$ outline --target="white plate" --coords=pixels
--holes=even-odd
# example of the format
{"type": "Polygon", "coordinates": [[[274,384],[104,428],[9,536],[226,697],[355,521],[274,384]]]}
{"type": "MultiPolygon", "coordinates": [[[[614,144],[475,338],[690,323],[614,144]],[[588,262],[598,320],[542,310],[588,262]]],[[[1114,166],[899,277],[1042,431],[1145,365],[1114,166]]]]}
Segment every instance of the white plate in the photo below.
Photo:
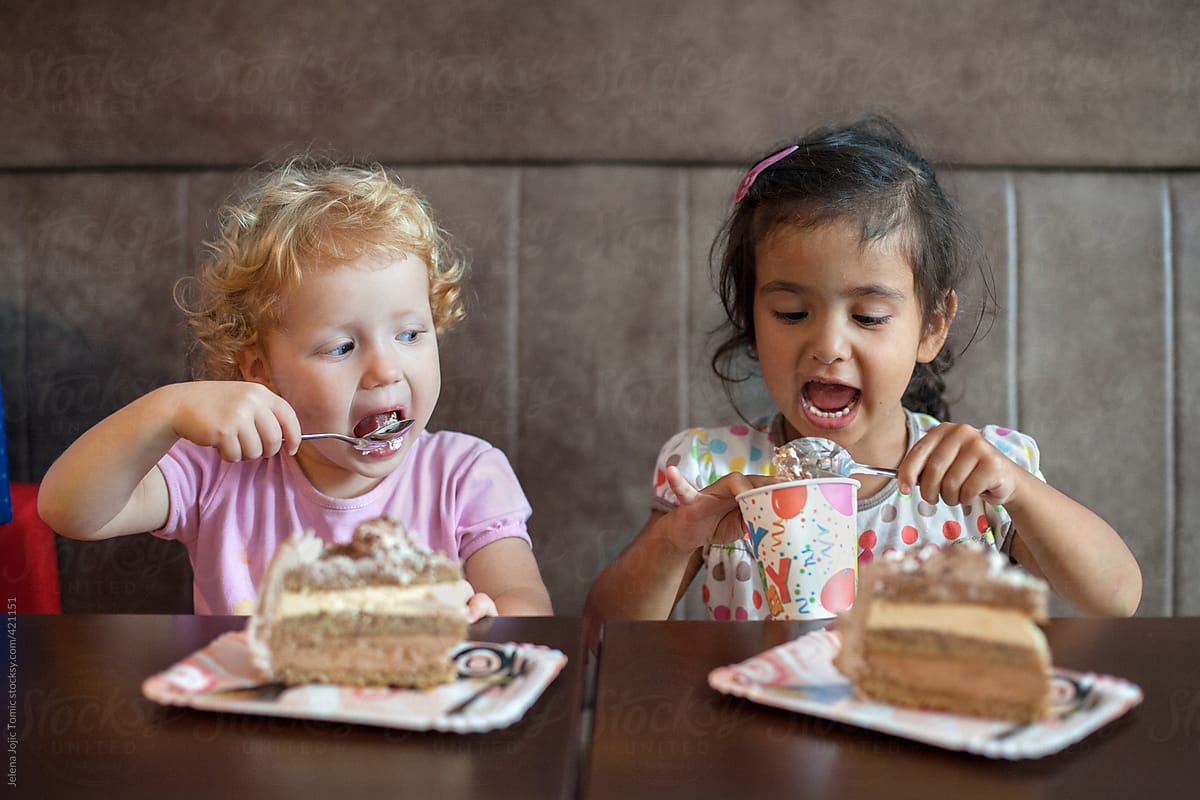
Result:
{"type": "Polygon", "coordinates": [[[1131,682],[1110,676],[1054,669],[1052,675],[1052,715],[1044,721],[1028,724],[904,708],[855,698],[849,681],[831,663],[840,646],[840,636],[826,629],[805,635],[738,664],[714,669],[708,677],[712,689],[758,703],[866,728],[952,750],[958,750],[994,758],[1013,759],[1038,758],[1060,750],[1102,727],[1142,701],[1142,690],[1131,682]]]}
{"type": "Polygon", "coordinates": [[[534,644],[462,642],[452,654],[460,674],[456,681],[427,690],[349,687],[323,684],[311,684],[287,687],[269,682],[251,662],[244,631],[225,633],[204,648],[143,682],[142,692],[150,700],[165,705],[186,706],[203,710],[356,723],[402,729],[470,733],[506,727],[520,719],[563,668],[568,658],[560,651],[534,644]]]}

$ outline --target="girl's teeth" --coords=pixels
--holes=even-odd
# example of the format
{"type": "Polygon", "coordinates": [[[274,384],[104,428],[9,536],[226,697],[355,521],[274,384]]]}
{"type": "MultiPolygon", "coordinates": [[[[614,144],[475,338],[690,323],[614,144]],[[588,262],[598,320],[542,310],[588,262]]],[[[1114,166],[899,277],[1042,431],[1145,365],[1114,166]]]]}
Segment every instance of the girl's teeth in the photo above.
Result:
{"type": "Polygon", "coordinates": [[[844,407],[835,411],[828,411],[817,407],[811,404],[807,398],[803,398],[804,405],[807,411],[813,415],[821,418],[834,419],[842,417],[849,413],[851,409],[850,404],[844,407]]]}

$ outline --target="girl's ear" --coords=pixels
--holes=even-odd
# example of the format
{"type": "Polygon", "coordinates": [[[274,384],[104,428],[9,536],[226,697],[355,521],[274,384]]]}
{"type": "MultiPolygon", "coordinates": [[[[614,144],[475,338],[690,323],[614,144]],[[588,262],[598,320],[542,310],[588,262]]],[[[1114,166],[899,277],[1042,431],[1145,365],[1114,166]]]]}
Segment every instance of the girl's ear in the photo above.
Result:
{"type": "Polygon", "coordinates": [[[949,334],[951,326],[957,311],[957,293],[952,290],[947,293],[945,300],[932,316],[924,332],[918,349],[917,358],[917,363],[928,363],[934,360],[944,345],[949,334]]]}
{"type": "Polygon", "coordinates": [[[272,388],[269,363],[265,355],[258,346],[252,346],[241,351],[238,355],[238,364],[243,380],[262,384],[268,388],[272,388]]]}

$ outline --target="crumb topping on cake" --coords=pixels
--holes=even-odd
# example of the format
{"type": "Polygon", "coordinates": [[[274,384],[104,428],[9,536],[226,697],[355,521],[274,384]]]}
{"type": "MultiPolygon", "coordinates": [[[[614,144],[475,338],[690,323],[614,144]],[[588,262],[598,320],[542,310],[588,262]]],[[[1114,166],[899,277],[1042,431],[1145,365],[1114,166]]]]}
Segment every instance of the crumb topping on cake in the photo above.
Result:
{"type": "Polygon", "coordinates": [[[285,573],[283,582],[286,589],[293,591],[304,589],[341,589],[366,585],[391,585],[402,586],[437,583],[462,579],[461,564],[441,553],[433,552],[420,545],[402,523],[394,519],[380,518],[363,523],[355,531],[348,543],[326,545],[318,558],[285,573]]]}
{"type": "Polygon", "coordinates": [[[1045,582],[1011,565],[1005,555],[984,544],[972,541],[964,541],[940,548],[929,545],[916,550],[892,551],[865,566],[860,574],[860,592],[868,588],[876,597],[899,601],[912,600],[929,603],[971,603],[985,605],[1002,605],[1018,608],[1039,620],[1046,619],[1048,588],[1045,582]]]}

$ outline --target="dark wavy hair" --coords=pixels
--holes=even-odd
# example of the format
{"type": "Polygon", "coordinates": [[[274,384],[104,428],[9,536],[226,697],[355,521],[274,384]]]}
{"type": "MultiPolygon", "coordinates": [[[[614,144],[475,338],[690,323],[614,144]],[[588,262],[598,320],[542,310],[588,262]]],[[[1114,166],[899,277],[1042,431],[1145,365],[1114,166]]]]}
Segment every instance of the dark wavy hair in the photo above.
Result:
{"type": "MultiPolygon", "coordinates": [[[[988,266],[975,239],[965,231],[959,212],[938,183],[933,166],[915,150],[896,125],[884,117],[874,114],[855,122],[814,131],[798,141],[796,150],[763,170],[736,203],[712,245],[710,257],[726,319],[719,330],[723,334],[711,363],[733,403],[732,386],[753,377],[737,366],[742,354],[754,359],[755,332],[753,311],[756,277],[755,246],[781,225],[814,228],[842,218],[858,220],[863,243],[877,242],[897,232],[910,264],[925,326],[930,325],[945,310],[950,291],[956,291],[973,263],[982,275],[985,294],[969,345],[994,307],[994,290],[988,266]]],[[[956,360],[952,348],[945,345],[932,362],[916,364],[903,398],[905,407],[946,421],[951,417],[943,377],[956,360]]]]}

